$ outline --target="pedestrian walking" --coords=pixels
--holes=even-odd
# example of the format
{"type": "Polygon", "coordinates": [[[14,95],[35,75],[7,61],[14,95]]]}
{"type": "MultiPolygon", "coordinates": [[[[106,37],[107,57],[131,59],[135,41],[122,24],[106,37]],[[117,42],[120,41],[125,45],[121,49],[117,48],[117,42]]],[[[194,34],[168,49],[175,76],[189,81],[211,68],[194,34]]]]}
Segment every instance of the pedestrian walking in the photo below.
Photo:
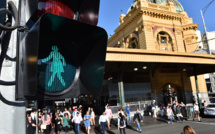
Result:
{"type": "Polygon", "coordinates": [[[30,113],[31,117],[31,118],[35,123],[37,118],[36,117],[36,112],[35,111],[31,111],[31,115],[30,113]]]}
{"type": "Polygon", "coordinates": [[[92,107],[91,109],[91,125],[95,125],[95,113],[92,107]]]}
{"type": "Polygon", "coordinates": [[[60,130],[61,120],[56,112],[55,117],[56,117],[55,120],[55,130],[56,134],[60,134],[60,130]]]}
{"type": "Polygon", "coordinates": [[[88,109],[89,115],[91,115],[91,108],[89,106],[88,109]]]}
{"type": "Polygon", "coordinates": [[[142,132],[140,125],[140,122],[143,122],[143,119],[140,113],[139,114],[139,109],[136,109],[136,113],[135,113],[133,118],[134,124],[136,121],[137,125],[137,131],[142,132]]]}
{"type": "Polygon", "coordinates": [[[154,100],[153,99],[152,106],[153,118],[157,118],[156,107],[156,101],[154,100]]]}
{"type": "Polygon", "coordinates": [[[124,116],[125,116],[124,113],[123,109],[121,108],[120,108],[117,114],[118,118],[119,117],[119,113],[120,113],[124,116]]]}
{"type": "Polygon", "coordinates": [[[38,128],[39,132],[42,132],[41,126],[42,124],[42,114],[39,110],[38,115],[38,128]]]}
{"type": "Polygon", "coordinates": [[[182,119],[183,117],[181,112],[181,108],[180,105],[177,105],[176,110],[177,122],[180,121],[180,118],[183,122],[184,124],[184,120],[182,119]]]}
{"type": "Polygon", "coordinates": [[[108,102],[105,107],[105,111],[109,105],[108,102]]]}
{"type": "Polygon", "coordinates": [[[196,134],[196,133],[193,128],[187,125],[187,127],[186,125],[183,129],[183,134],[196,134]]]}
{"type": "Polygon", "coordinates": [[[205,109],[207,107],[207,103],[204,99],[204,105],[203,105],[205,109]]]}
{"type": "Polygon", "coordinates": [[[174,102],[172,106],[172,109],[175,116],[176,114],[176,109],[177,105],[175,101],[174,102]]]}
{"type": "Polygon", "coordinates": [[[57,113],[58,117],[61,117],[60,109],[57,109],[56,115],[57,113]]]}
{"type": "Polygon", "coordinates": [[[198,118],[198,121],[201,122],[199,114],[200,114],[200,112],[199,108],[198,103],[195,103],[193,110],[194,108],[194,116],[193,120],[194,122],[195,118],[198,118]]]}
{"type": "Polygon", "coordinates": [[[121,133],[126,134],[125,130],[126,126],[125,120],[125,116],[124,116],[120,113],[119,112],[118,123],[118,130],[120,130],[120,134],[123,134],[121,133]]]}
{"type": "Polygon", "coordinates": [[[165,116],[164,115],[164,105],[162,101],[160,101],[160,107],[161,117],[165,116]]]}
{"type": "Polygon", "coordinates": [[[63,117],[63,129],[66,134],[68,132],[70,127],[69,122],[69,114],[67,113],[65,113],[63,117]]]}
{"type": "Polygon", "coordinates": [[[87,110],[86,115],[84,115],[84,123],[86,131],[87,134],[90,134],[90,123],[91,115],[89,115],[89,110],[88,112],[87,110]]]}
{"type": "Polygon", "coordinates": [[[106,126],[108,122],[108,128],[110,129],[109,123],[110,124],[108,117],[104,111],[103,114],[100,116],[99,121],[99,125],[101,125],[102,126],[103,134],[105,134],[106,130],[106,126]]]}
{"type": "Polygon", "coordinates": [[[127,123],[128,124],[126,125],[131,124],[131,117],[130,110],[130,106],[131,105],[127,104],[126,109],[127,123]]]}
{"type": "Polygon", "coordinates": [[[70,112],[66,109],[68,108],[64,108],[64,112],[62,113],[64,117],[66,112],[69,118],[70,115],[70,112]]]}
{"type": "Polygon", "coordinates": [[[71,107],[70,106],[68,110],[69,114],[69,119],[73,119],[72,118],[73,111],[71,107]]]}
{"type": "Polygon", "coordinates": [[[72,123],[75,123],[75,132],[76,134],[80,134],[80,124],[82,120],[83,120],[81,114],[80,116],[78,111],[76,114],[76,116],[73,116],[72,123]]]}
{"type": "Polygon", "coordinates": [[[27,130],[28,134],[34,134],[35,132],[35,127],[37,127],[36,123],[32,120],[31,116],[29,116],[28,119],[27,126],[27,130]]]}
{"type": "Polygon", "coordinates": [[[173,119],[174,113],[173,115],[172,107],[170,106],[168,106],[167,111],[167,115],[168,119],[172,122],[170,122],[169,121],[167,122],[173,124],[173,119]]]}
{"type": "Polygon", "coordinates": [[[193,106],[196,102],[196,100],[194,94],[192,98],[193,106]]]}
{"type": "Polygon", "coordinates": [[[49,114],[45,114],[42,116],[42,120],[43,124],[41,124],[46,126],[45,132],[46,134],[50,134],[51,124],[51,118],[49,114]]]}
{"type": "Polygon", "coordinates": [[[78,111],[77,112],[77,108],[75,108],[72,115],[73,117],[76,116],[78,111]]]}
{"type": "Polygon", "coordinates": [[[82,110],[82,105],[79,105],[78,111],[82,110]]]}
{"type": "Polygon", "coordinates": [[[109,105],[105,111],[106,114],[108,118],[109,122],[108,127],[110,127],[111,120],[113,116],[112,113],[112,109],[111,111],[110,107],[109,105]]]}

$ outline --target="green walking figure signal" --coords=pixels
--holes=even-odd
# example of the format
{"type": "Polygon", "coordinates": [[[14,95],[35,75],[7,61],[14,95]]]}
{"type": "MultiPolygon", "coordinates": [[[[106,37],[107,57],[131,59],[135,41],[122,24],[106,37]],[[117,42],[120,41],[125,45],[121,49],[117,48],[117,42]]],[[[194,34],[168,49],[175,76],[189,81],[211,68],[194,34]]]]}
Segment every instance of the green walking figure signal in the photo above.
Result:
{"type": "Polygon", "coordinates": [[[63,56],[57,51],[59,50],[57,46],[53,45],[55,46],[52,46],[52,50],[54,51],[51,51],[50,55],[46,58],[42,59],[43,64],[44,63],[52,59],[53,59],[51,65],[50,73],[51,71],[52,73],[51,77],[48,83],[48,87],[50,87],[52,84],[54,80],[56,73],[57,75],[57,76],[63,86],[65,87],[65,82],[62,76],[61,75],[62,72],[63,74],[64,70],[63,66],[66,66],[66,62],[63,56]]]}

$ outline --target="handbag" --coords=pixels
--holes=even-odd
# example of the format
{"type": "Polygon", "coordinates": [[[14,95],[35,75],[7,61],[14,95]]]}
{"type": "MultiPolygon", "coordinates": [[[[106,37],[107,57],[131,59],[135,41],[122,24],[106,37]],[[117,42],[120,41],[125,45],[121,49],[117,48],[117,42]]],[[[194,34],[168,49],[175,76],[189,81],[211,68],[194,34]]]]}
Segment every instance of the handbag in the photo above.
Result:
{"type": "Polygon", "coordinates": [[[41,129],[46,129],[46,125],[42,124],[41,127],[41,129]]]}

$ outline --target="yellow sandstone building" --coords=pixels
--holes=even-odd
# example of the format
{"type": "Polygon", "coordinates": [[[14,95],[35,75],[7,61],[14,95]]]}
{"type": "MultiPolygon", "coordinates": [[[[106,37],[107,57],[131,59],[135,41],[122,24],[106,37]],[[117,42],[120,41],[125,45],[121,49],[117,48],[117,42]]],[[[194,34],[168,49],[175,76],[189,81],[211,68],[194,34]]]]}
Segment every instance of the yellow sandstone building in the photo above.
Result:
{"type": "Polygon", "coordinates": [[[203,73],[215,72],[215,56],[211,55],[194,53],[198,48],[196,31],[199,24],[193,22],[193,21],[184,10],[181,4],[176,0],[134,0],[134,4],[128,10],[127,14],[122,14],[119,18],[119,27],[115,30],[115,34],[109,38],[106,59],[104,89],[108,90],[109,103],[114,103],[116,105],[124,103],[145,102],[156,98],[157,102],[162,101],[166,103],[176,100],[187,104],[192,103],[193,95],[196,99],[208,101],[208,93],[204,76],[203,73]],[[166,93],[170,87],[176,93],[177,97],[168,98],[166,93]]]}

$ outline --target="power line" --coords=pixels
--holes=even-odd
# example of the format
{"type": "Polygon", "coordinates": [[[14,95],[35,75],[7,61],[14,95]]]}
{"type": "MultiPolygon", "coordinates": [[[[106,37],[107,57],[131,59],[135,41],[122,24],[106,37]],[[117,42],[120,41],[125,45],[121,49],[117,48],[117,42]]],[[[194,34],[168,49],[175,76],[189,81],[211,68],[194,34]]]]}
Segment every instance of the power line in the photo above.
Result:
{"type": "Polygon", "coordinates": [[[206,11],[209,7],[214,1],[215,0],[212,0],[209,4],[205,6],[202,10],[204,10],[203,14],[205,14],[206,11]]]}

